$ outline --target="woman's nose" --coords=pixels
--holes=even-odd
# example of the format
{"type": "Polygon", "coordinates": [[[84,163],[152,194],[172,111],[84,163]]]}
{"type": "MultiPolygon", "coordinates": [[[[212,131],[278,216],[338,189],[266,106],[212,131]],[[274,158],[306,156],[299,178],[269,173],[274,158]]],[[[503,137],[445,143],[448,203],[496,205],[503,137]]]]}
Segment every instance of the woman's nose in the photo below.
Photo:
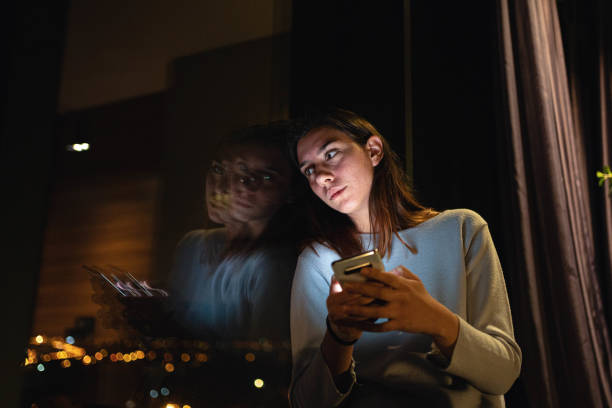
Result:
{"type": "Polygon", "coordinates": [[[334,177],[332,172],[331,172],[326,169],[322,168],[317,170],[315,179],[316,179],[317,184],[321,185],[319,186],[324,186],[333,181],[334,177]]]}

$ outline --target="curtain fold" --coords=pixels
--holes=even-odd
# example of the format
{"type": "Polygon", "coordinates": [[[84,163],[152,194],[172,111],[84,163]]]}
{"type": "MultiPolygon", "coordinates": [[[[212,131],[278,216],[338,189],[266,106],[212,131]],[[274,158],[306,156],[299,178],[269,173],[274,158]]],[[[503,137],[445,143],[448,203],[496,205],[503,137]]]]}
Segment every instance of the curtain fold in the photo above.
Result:
{"type": "MultiPolygon", "coordinates": [[[[612,354],[602,295],[602,275],[606,268],[601,265],[610,261],[610,251],[598,256],[589,187],[593,176],[588,171],[585,136],[569,83],[557,7],[555,0],[498,0],[502,76],[504,88],[504,115],[507,131],[507,152],[511,166],[513,191],[511,197],[513,228],[516,285],[514,308],[518,337],[524,350],[523,383],[533,407],[586,406],[599,407],[612,406],[612,354]]],[[[602,88],[601,112],[603,145],[609,142],[609,98],[612,91],[602,88]]],[[[605,83],[610,77],[609,66],[605,60],[600,75],[605,83]]]]}

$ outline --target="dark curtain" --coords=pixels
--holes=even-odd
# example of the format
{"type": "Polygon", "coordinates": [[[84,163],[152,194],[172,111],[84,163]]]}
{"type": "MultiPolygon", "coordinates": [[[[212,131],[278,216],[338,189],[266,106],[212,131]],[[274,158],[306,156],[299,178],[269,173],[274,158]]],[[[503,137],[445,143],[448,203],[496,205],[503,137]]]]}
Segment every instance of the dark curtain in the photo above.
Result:
{"type": "MultiPolygon", "coordinates": [[[[515,222],[508,226],[512,238],[513,310],[517,336],[524,352],[522,382],[532,406],[542,407],[577,406],[612,407],[612,356],[608,322],[604,305],[609,301],[612,218],[609,197],[597,186],[594,169],[610,163],[611,74],[610,55],[610,36],[605,25],[610,22],[609,4],[595,0],[579,3],[594,12],[583,14],[588,26],[569,20],[561,22],[555,0],[498,0],[499,33],[503,87],[507,164],[506,174],[511,175],[508,210],[515,222]],[[570,50],[588,51],[579,47],[590,47],[593,72],[570,50]],[[595,43],[580,45],[587,32],[596,39],[595,43]]],[[[560,5],[571,8],[573,1],[564,1],[560,5]]]]}

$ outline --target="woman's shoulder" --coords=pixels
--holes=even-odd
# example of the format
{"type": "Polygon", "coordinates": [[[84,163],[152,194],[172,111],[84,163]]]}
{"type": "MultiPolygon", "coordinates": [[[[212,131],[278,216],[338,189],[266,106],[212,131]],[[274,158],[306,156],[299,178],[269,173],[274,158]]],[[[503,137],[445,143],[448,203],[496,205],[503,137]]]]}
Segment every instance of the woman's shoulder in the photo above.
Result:
{"type": "Polygon", "coordinates": [[[461,208],[463,209],[451,209],[445,210],[416,226],[415,228],[422,228],[426,229],[437,228],[479,228],[487,224],[483,217],[473,210],[461,208]]]}
{"type": "Polygon", "coordinates": [[[198,229],[187,232],[181,239],[178,245],[183,244],[192,243],[196,242],[213,241],[225,240],[226,236],[226,228],[216,228],[212,229],[198,229]]]}
{"type": "Polygon", "coordinates": [[[218,228],[214,229],[203,229],[193,230],[185,234],[177,244],[175,252],[180,253],[191,252],[195,251],[202,252],[211,252],[216,253],[224,246],[226,239],[226,232],[225,228],[218,228]]]}
{"type": "Polygon", "coordinates": [[[340,259],[340,257],[336,251],[318,242],[315,242],[310,244],[302,250],[298,257],[298,269],[302,269],[305,267],[323,270],[331,269],[330,266],[333,261],[340,259]]]}

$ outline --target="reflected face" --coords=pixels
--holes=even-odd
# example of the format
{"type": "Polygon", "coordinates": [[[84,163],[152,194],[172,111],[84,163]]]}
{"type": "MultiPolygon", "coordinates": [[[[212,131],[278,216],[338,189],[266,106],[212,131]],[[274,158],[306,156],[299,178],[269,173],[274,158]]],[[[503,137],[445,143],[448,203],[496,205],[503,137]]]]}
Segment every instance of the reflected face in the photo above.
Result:
{"type": "Polygon", "coordinates": [[[231,172],[231,162],[227,160],[217,161],[212,162],[206,176],[206,200],[208,215],[211,221],[220,224],[226,224],[231,222],[230,211],[230,196],[229,192],[231,172]]]}
{"type": "Polygon", "coordinates": [[[381,160],[376,156],[371,154],[368,143],[377,136],[372,136],[365,146],[361,146],[343,132],[337,129],[328,127],[321,127],[310,132],[299,140],[297,147],[297,153],[300,170],[305,176],[313,192],[330,207],[353,218],[362,218],[369,213],[368,206],[374,171],[374,167],[381,160]]]}
{"type": "Polygon", "coordinates": [[[210,220],[222,224],[260,222],[269,220],[287,200],[289,194],[291,167],[279,150],[248,145],[236,147],[232,158],[221,162],[214,162],[207,175],[206,192],[207,204],[210,220]]]}
{"type": "Polygon", "coordinates": [[[252,146],[242,146],[232,161],[235,174],[231,184],[231,205],[233,217],[243,222],[258,221],[263,221],[271,218],[282,205],[287,202],[289,193],[291,168],[289,163],[278,150],[252,146]]]}

